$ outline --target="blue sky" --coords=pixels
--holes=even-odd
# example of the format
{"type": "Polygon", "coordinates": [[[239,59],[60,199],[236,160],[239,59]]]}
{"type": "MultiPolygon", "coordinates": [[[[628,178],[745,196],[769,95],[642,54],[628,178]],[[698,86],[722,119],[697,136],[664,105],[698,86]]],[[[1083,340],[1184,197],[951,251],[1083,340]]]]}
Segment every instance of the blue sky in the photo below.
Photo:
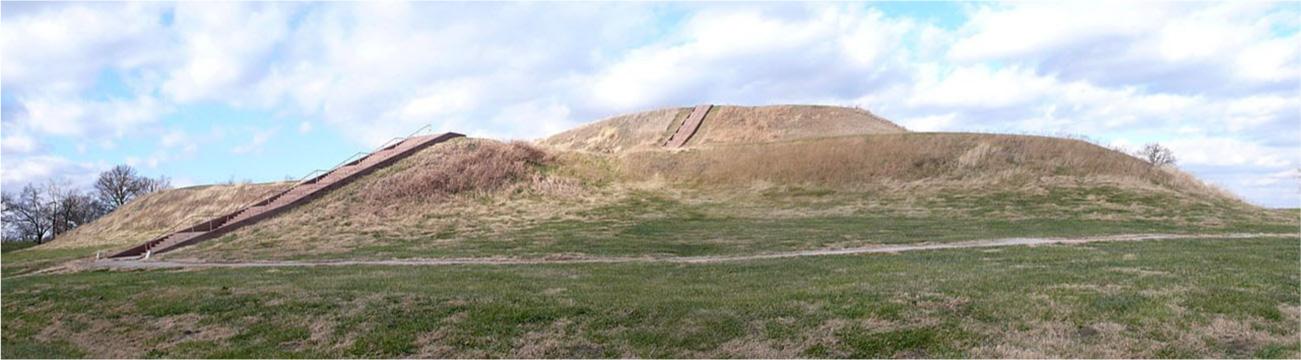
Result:
{"type": "Polygon", "coordinates": [[[1155,140],[1173,148],[1182,168],[1262,206],[1298,206],[1301,159],[1301,4],[1268,2],[1182,3],[1167,2],[989,3],[321,3],[6,3],[0,4],[3,56],[0,71],[0,175],[5,190],[54,177],[85,185],[99,171],[118,163],[129,163],[149,175],[167,175],[179,185],[295,178],[427,124],[440,131],[457,131],[480,137],[535,139],[584,123],[624,112],[701,103],[734,104],[814,103],[863,107],[916,131],[969,131],[1084,136],[1106,146],[1134,148],[1155,140]]]}

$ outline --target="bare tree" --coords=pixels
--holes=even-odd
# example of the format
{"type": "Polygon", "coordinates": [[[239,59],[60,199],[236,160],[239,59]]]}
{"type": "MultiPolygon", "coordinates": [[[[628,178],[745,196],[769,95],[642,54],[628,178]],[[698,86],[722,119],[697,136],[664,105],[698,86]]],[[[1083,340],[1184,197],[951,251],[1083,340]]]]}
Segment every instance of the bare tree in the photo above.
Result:
{"type": "Polygon", "coordinates": [[[136,196],[143,195],[163,190],[170,189],[171,187],[170,179],[161,175],[158,179],[143,177],[138,178],[139,183],[137,187],[137,192],[136,196]]]}
{"type": "Polygon", "coordinates": [[[96,195],[110,211],[119,207],[139,196],[165,189],[170,188],[170,180],[165,177],[154,179],[141,176],[131,167],[127,165],[118,165],[100,174],[94,185],[96,195]]]}
{"type": "Polygon", "coordinates": [[[100,174],[95,183],[94,187],[100,199],[113,209],[123,205],[134,197],[138,183],[136,179],[138,176],[132,167],[125,165],[118,165],[100,174]]]}
{"type": "Polygon", "coordinates": [[[1157,143],[1151,143],[1144,146],[1137,154],[1138,157],[1155,167],[1160,167],[1168,165],[1174,165],[1176,160],[1171,150],[1157,143]]]}
{"type": "Polygon", "coordinates": [[[8,192],[0,193],[0,220],[0,241],[19,241],[23,239],[22,229],[15,222],[11,220],[11,208],[16,206],[17,196],[8,192]]]}
{"type": "Polygon", "coordinates": [[[45,240],[51,232],[53,225],[51,221],[53,217],[51,202],[34,186],[28,184],[17,194],[4,194],[3,221],[7,227],[6,231],[11,236],[16,236],[16,240],[33,241],[39,243],[45,240]]]}
{"type": "Polygon", "coordinates": [[[45,195],[48,199],[50,208],[48,213],[52,236],[56,237],[79,226],[92,221],[105,213],[106,209],[103,203],[90,194],[69,185],[65,182],[59,182],[52,180],[47,184],[45,195]]]}

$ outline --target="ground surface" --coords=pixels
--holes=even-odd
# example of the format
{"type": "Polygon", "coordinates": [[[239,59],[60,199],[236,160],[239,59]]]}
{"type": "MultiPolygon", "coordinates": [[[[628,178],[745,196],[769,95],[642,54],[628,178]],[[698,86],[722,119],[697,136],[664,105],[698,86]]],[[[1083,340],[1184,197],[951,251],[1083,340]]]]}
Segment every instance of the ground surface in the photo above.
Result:
{"type": "Polygon", "coordinates": [[[1297,237],[1237,239],[1193,239],[920,251],[891,254],[843,255],[700,264],[654,263],[602,264],[472,265],[437,267],[360,266],[124,272],[85,272],[12,278],[4,280],[3,356],[182,357],[392,357],[396,356],[471,357],[733,356],[756,357],[958,357],[1295,357],[1301,354],[1296,324],[1301,321],[1301,273],[1297,269],[1297,237]]]}
{"type": "Polygon", "coordinates": [[[67,266],[45,269],[44,273],[101,269],[164,269],[209,268],[295,267],[371,265],[410,266],[565,264],[668,263],[701,264],[819,256],[906,252],[911,251],[1067,244],[1081,244],[1099,242],[1141,241],[1214,238],[1223,239],[1234,239],[1275,237],[1290,238],[1297,235],[1289,233],[1270,234],[1258,233],[1223,233],[1219,234],[1129,234],[1076,238],[1035,238],[1031,237],[991,239],[938,243],[929,243],[906,245],[891,245],[763,253],[750,255],[713,256],[635,257],[585,256],[541,258],[495,257],[424,259],[419,258],[382,260],[325,260],[293,261],[271,260],[235,261],[162,260],[156,259],[106,259],[73,263],[67,266]]]}
{"type": "Polygon", "coordinates": [[[656,145],[686,113],[681,108],[623,116],[555,136],[541,146],[465,138],[431,147],[281,215],[145,262],[91,263],[96,250],[125,248],[161,233],[210,196],[253,199],[277,186],[181,189],[163,193],[83,227],[76,235],[27,249],[3,248],[0,356],[7,357],[974,357],[1301,357],[1301,219],[1297,210],[1267,210],[1247,204],[1173,168],[1152,166],[1123,153],[1078,140],[1014,135],[910,133],[860,110],[822,107],[717,108],[688,148],[665,151],[656,145]]]}

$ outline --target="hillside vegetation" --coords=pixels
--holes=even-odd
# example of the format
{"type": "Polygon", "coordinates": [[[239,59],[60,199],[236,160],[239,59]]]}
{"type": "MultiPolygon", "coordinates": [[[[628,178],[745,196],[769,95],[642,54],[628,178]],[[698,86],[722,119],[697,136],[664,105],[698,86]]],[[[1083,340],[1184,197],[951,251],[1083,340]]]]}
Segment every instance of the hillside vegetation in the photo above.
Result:
{"type": "Polygon", "coordinates": [[[1154,167],[1125,154],[1081,141],[1037,136],[909,132],[858,109],[780,105],[776,107],[716,107],[684,149],[659,147],[691,109],[667,109],[615,117],[534,143],[459,138],[431,146],[275,217],[137,264],[171,260],[235,262],[231,268],[14,274],[143,242],[195,214],[224,211],[288,185],[272,184],[176,189],[142,198],[50,244],[5,252],[0,357],[391,358],[395,357],[554,358],[634,357],[861,358],[904,357],[1295,358],[1301,355],[1297,212],[1255,207],[1173,168],[1154,167]],[[963,240],[1151,233],[1202,234],[1199,239],[1150,236],[1146,240],[950,249],[717,261],[718,257],[903,244],[949,244],[963,240]],[[512,264],[352,263],[334,260],[441,259],[529,259],[512,264]],[[687,256],[708,261],[668,262],[687,256]]]}
{"type": "Polygon", "coordinates": [[[4,254],[5,274],[30,270],[70,259],[92,259],[97,251],[113,252],[131,247],[159,236],[179,226],[188,226],[237,209],[244,205],[286,188],[288,183],[268,183],[264,184],[207,185],[165,190],[143,196],[88,224],[81,226],[46,243],[27,250],[4,254]]]}
{"type": "MultiPolygon", "coordinates": [[[[1296,228],[1293,216],[1254,207],[1172,168],[1156,168],[1131,156],[1082,141],[1035,136],[949,133],[884,133],[773,141],[706,141],[681,150],[662,150],[646,124],[666,121],[684,108],[619,117],[605,121],[616,129],[613,142],[572,152],[574,133],[561,133],[538,146],[481,139],[462,139],[432,147],[285,214],[212,241],[162,256],[173,258],[220,260],[261,259],[367,259],[468,257],[557,258],[603,256],[653,256],[730,255],[904,243],[943,242],[1014,236],[1077,236],[1143,232],[1288,232],[1296,228]]],[[[853,115],[855,122],[869,120],[863,111],[835,108],[827,115],[812,107],[801,114],[823,126],[836,116],[853,115]]],[[[718,126],[713,139],[724,139],[718,126]]]]}
{"type": "MultiPolygon", "coordinates": [[[[711,109],[698,131],[687,143],[691,146],[764,142],[850,135],[902,133],[905,129],[863,110],[842,107],[778,105],[753,107],[731,106],[716,106],[711,109]]],[[[638,150],[659,150],[664,141],[682,125],[692,108],[671,108],[618,116],[591,123],[544,139],[540,144],[559,150],[610,153],[638,150]]]]}
{"type": "MultiPolygon", "coordinates": [[[[906,243],[945,242],[1009,236],[1077,236],[1143,232],[1286,232],[1295,230],[1295,215],[1254,207],[1173,168],[1154,167],[1131,156],[1082,141],[1038,136],[955,133],[910,133],[863,110],[819,106],[715,107],[686,149],[659,147],[691,109],[667,109],[615,117],[547,138],[536,145],[467,138],[433,146],[297,208],[214,240],[162,255],[173,258],[234,260],[259,259],[506,257],[540,257],[729,255],[906,243]]],[[[235,209],[288,184],[180,188],[143,198],[42,248],[46,250],[77,249],[74,253],[87,257],[97,250],[119,250],[156,236],[171,227],[235,209]]]]}

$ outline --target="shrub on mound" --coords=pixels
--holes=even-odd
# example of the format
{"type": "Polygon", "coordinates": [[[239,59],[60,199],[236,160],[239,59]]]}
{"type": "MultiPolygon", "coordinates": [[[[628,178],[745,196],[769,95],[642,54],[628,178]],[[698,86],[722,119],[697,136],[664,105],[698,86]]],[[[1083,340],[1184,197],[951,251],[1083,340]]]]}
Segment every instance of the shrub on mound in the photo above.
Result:
{"type": "Polygon", "coordinates": [[[537,173],[540,167],[551,161],[551,157],[533,145],[518,141],[506,143],[492,141],[470,140],[446,144],[447,148],[436,156],[422,157],[407,170],[395,173],[368,185],[364,192],[370,201],[388,202],[402,198],[441,198],[464,193],[489,193],[501,190],[522,180],[528,179],[537,173]]]}

